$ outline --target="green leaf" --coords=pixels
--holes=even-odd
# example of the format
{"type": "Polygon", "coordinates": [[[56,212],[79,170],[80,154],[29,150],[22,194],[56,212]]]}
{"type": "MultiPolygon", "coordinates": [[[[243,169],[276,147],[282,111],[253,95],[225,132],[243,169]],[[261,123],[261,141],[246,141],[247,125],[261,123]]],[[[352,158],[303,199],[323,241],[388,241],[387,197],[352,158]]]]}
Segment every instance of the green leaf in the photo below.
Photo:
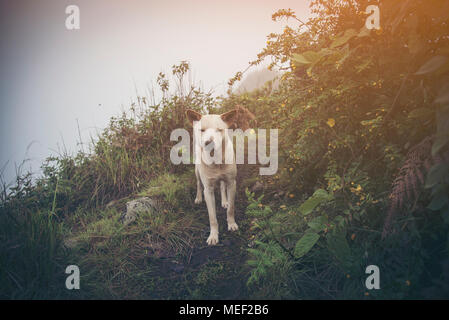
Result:
{"type": "Polygon", "coordinates": [[[427,175],[425,186],[425,188],[430,188],[434,186],[440,182],[445,176],[448,172],[448,165],[444,163],[440,163],[433,166],[432,167],[429,171],[427,175]]]}
{"type": "Polygon", "coordinates": [[[308,223],[308,225],[313,231],[318,232],[323,230],[326,228],[326,224],[328,221],[328,219],[324,216],[320,216],[313,219],[313,220],[308,223]]]}
{"type": "Polygon", "coordinates": [[[359,65],[358,65],[355,67],[358,73],[362,72],[363,71],[367,68],[372,64],[372,58],[370,57],[365,60],[359,65]]]}
{"type": "Polygon", "coordinates": [[[328,198],[326,199],[332,198],[332,194],[331,196],[326,190],[322,189],[318,189],[314,192],[313,197],[319,197],[328,198]]]}
{"type": "Polygon", "coordinates": [[[411,0],[408,0],[404,1],[398,1],[398,4],[399,2],[401,6],[399,12],[394,15],[394,19],[391,23],[393,34],[396,30],[396,29],[398,26],[403,20],[409,11],[410,10],[410,6],[411,0]]]}
{"type": "Polygon", "coordinates": [[[299,207],[299,211],[304,215],[307,215],[311,213],[318,205],[331,199],[332,199],[332,195],[329,195],[326,191],[322,189],[317,189],[314,194],[308,199],[299,207]]]}
{"type": "Polygon", "coordinates": [[[425,118],[433,114],[433,111],[428,108],[418,108],[413,110],[408,114],[408,118],[425,118]]]}
{"type": "Polygon", "coordinates": [[[442,135],[443,136],[448,134],[449,132],[449,105],[442,105],[437,111],[436,117],[437,121],[437,131],[438,135],[442,135]]]}
{"type": "Polygon", "coordinates": [[[347,58],[355,51],[353,50],[349,50],[349,45],[347,45],[339,51],[343,51],[342,52],[341,58],[337,61],[338,64],[342,65],[347,58]]]}
{"type": "Polygon", "coordinates": [[[296,64],[302,65],[309,64],[312,62],[308,60],[301,54],[293,54],[292,61],[296,64]]]}
{"type": "Polygon", "coordinates": [[[301,239],[297,242],[294,251],[294,255],[297,259],[303,256],[309,252],[319,239],[320,238],[319,234],[308,232],[310,233],[305,233],[301,239]]]}
{"type": "Polygon", "coordinates": [[[343,45],[349,41],[352,38],[358,35],[357,31],[353,29],[349,29],[345,31],[344,35],[334,40],[330,47],[332,49],[336,48],[343,45]]]}
{"type": "Polygon", "coordinates": [[[415,74],[418,75],[422,75],[432,73],[436,71],[443,66],[449,61],[449,58],[446,56],[434,56],[423,65],[421,67],[415,74]]]}
{"type": "Polygon", "coordinates": [[[321,57],[322,56],[318,53],[313,51],[307,51],[302,54],[302,55],[305,59],[311,63],[316,63],[321,57]]]}
{"type": "Polygon", "coordinates": [[[311,213],[315,207],[319,205],[322,201],[322,199],[312,197],[307,200],[301,205],[299,209],[300,211],[303,215],[307,215],[311,213]]]}
{"type": "Polygon", "coordinates": [[[346,239],[346,233],[345,229],[338,229],[333,232],[327,235],[326,239],[328,250],[334,255],[336,259],[343,268],[347,270],[350,269],[354,261],[354,257],[351,253],[351,250],[348,243],[346,239]]]}
{"type": "Polygon", "coordinates": [[[437,211],[444,207],[448,202],[449,198],[448,197],[446,188],[443,187],[438,189],[440,190],[433,196],[431,201],[427,208],[434,211],[437,211]]]}
{"type": "Polygon", "coordinates": [[[449,104],[449,85],[447,84],[440,89],[440,90],[436,99],[435,98],[435,103],[445,104],[449,104]]]}
{"type": "Polygon", "coordinates": [[[345,219],[341,216],[339,215],[335,217],[334,221],[336,225],[340,226],[344,226],[345,222],[345,219]]]}
{"type": "Polygon", "coordinates": [[[358,35],[356,36],[360,38],[361,37],[365,37],[370,35],[371,31],[372,30],[368,29],[364,26],[363,26],[360,31],[358,35]]]}
{"type": "Polygon", "coordinates": [[[432,146],[432,150],[431,152],[434,157],[440,150],[442,150],[449,142],[449,132],[447,132],[444,134],[439,132],[432,146]]]}
{"type": "Polygon", "coordinates": [[[410,53],[413,55],[415,55],[422,51],[426,48],[426,42],[421,39],[418,34],[414,33],[411,33],[409,36],[407,45],[410,53]]]}

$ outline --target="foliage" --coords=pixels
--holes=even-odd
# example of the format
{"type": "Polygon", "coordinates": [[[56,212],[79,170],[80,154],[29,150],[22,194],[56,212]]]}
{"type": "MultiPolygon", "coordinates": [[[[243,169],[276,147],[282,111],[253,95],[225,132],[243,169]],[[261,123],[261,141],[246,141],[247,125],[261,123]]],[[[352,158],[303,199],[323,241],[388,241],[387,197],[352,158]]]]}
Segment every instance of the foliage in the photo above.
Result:
{"type": "MultiPolygon", "coordinates": [[[[400,269],[391,267],[397,257],[416,265],[416,269],[407,273],[408,281],[419,282],[426,278],[421,265],[436,266],[440,261],[428,259],[429,228],[437,221],[447,221],[448,203],[448,170],[447,101],[449,66],[447,25],[449,20],[446,1],[313,1],[311,7],[316,16],[303,24],[291,10],[280,10],[273,15],[273,21],[285,18],[299,22],[296,29],[286,26],[282,34],[269,34],[266,47],[250,65],[256,65],[269,57],[272,62],[269,67],[284,71],[278,90],[269,87],[246,94],[231,96],[222,102],[226,109],[239,103],[257,115],[258,127],[280,129],[280,174],[264,179],[264,197],[249,196],[248,214],[257,218],[257,249],[250,251],[256,260],[264,261],[265,244],[275,244],[293,262],[313,260],[313,264],[327,264],[329,260],[318,260],[317,256],[329,257],[326,252],[337,258],[328,270],[351,270],[361,279],[364,275],[363,266],[356,261],[364,261],[364,254],[371,255],[391,271],[388,276],[391,285],[382,293],[384,297],[416,297],[422,295],[417,285],[414,292],[405,289],[402,281],[400,295],[394,294],[394,277],[399,277],[400,269]],[[364,27],[366,17],[364,10],[368,4],[379,4],[381,14],[381,30],[369,30],[364,27]],[[376,234],[368,245],[353,246],[360,235],[349,230],[360,230],[376,234]],[[261,202],[269,193],[278,197],[270,199],[270,211],[261,202]],[[287,216],[303,215],[308,226],[287,216]],[[391,248],[386,256],[379,252],[385,247],[391,248]],[[405,242],[417,244],[404,251],[405,242]],[[279,206],[280,210],[272,210],[273,206],[279,206]],[[441,213],[437,217],[432,211],[441,213]]],[[[368,297],[362,290],[356,294],[347,279],[334,290],[346,297],[368,297]]],[[[434,235],[443,245],[441,254],[447,250],[448,222],[437,225],[434,235]]],[[[256,268],[254,272],[260,277],[263,269],[256,268]]],[[[236,81],[238,77],[230,80],[230,86],[236,81]]],[[[308,264],[300,266],[307,270],[308,264]]]]}
{"type": "MultiPolygon", "coordinates": [[[[163,174],[156,178],[151,180],[147,187],[142,190],[138,195],[144,196],[155,197],[162,196],[165,201],[174,208],[180,207],[182,204],[179,200],[184,199],[183,195],[193,193],[194,177],[194,173],[190,170],[184,174],[176,175],[168,173],[163,174]]],[[[191,201],[183,204],[188,204],[192,205],[191,201]]]]}
{"type": "Polygon", "coordinates": [[[57,257],[65,256],[61,246],[62,232],[61,225],[55,219],[51,212],[36,212],[32,215],[22,214],[15,214],[13,219],[2,210],[0,216],[0,276],[2,287],[0,295],[2,299],[12,298],[19,299],[41,299],[48,296],[61,297],[61,286],[55,284],[64,284],[63,275],[57,257]]]}
{"type": "MultiPolygon", "coordinates": [[[[112,119],[108,127],[91,143],[91,151],[49,158],[43,166],[44,175],[34,182],[29,174],[19,174],[15,186],[3,186],[0,209],[1,251],[1,283],[4,297],[21,298],[58,297],[57,280],[49,277],[70,259],[90,272],[85,276],[86,292],[68,297],[83,298],[180,298],[230,297],[235,285],[245,284],[234,297],[315,299],[388,299],[443,298],[448,296],[449,208],[449,86],[449,38],[447,32],[449,21],[449,3],[442,0],[379,1],[359,0],[313,0],[310,7],[315,16],[303,23],[291,9],[274,12],[273,21],[286,19],[298,26],[287,25],[280,34],[268,34],[266,46],[249,65],[248,69],[270,58],[269,68],[281,70],[282,76],[276,89],[272,82],[252,92],[216,98],[184,82],[190,66],[184,61],[172,68],[176,89],[170,93],[170,82],[162,72],[157,80],[163,98],[157,103],[146,97],[138,97],[131,107],[131,113],[112,119]],[[246,206],[245,216],[237,215],[241,233],[229,237],[237,243],[204,249],[203,230],[207,230],[207,213],[192,203],[194,188],[193,172],[184,166],[174,166],[169,162],[170,133],[174,128],[189,127],[183,113],[187,108],[221,112],[237,108],[248,111],[248,119],[242,122],[246,127],[254,114],[259,128],[279,128],[279,171],[273,176],[256,177],[250,170],[243,170],[244,179],[238,186],[262,185],[257,192],[246,191],[246,199],[239,199],[239,208],[246,206]],[[122,202],[136,195],[152,196],[162,201],[161,209],[145,213],[126,230],[119,221],[122,202]],[[364,285],[365,269],[371,263],[381,268],[381,290],[367,290],[364,285]],[[380,5],[381,30],[369,30],[364,27],[367,4],[380,5]],[[216,260],[179,272],[180,265],[188,265],[199,247],[216,260]],[[45,292],[37,289],[47,284],[45,292]]],[[[229,80],[230,88],[244,76],[245,69],[229,80]]]]}

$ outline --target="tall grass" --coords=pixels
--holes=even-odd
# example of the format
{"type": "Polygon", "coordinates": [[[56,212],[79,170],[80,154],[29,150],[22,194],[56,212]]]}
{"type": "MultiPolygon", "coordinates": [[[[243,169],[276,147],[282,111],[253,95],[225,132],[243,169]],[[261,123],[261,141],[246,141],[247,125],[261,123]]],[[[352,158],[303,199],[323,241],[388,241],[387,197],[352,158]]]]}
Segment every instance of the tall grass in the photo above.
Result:
{"type": "Polygon", "coordinates": [[[62,281],[57,284],[57,279],[61,279],[63,271],[58,263],[57,258],[61,251],[62,225],[56,221],[52,213],[47,211],[21,215],[15,214],[14,220],[3,212],[0,214],[0,284],[2,289],[0,295],[3,299],[7,298],[32,299],[45,298],[49,296],[58,296],[64,282],[62,281]]]}
{"type": "MultiPolygon", "coordinates": [[[[185,126],[185,110],[189,108],[198,110],[213,107],[214,101],[210,93],[206,93],[190,83],[185,83],[189,70],[188,64],[183,62],[178,66],[173,66],[173,74],[176,79],[176,92],[169,94],[169,81],[160,73],[158,80],[162,94],[161,100],[156,103],[154,97],[137,97],[137,101],[131,105],[130,112],[111,118],[109,125],[96,138],[92,138],[89,150],[82,148],[73,156],[67,152],[47,158],[42,165],[42,175],[36,178],[30,173],[18,173],[14,185],[7,185],[2,179],[0,206],[0,298],[33,299],[67,297],[67,292],[64,288],[65,268],[71,259],[78,259],[79,263],[89,266],[100,261],[92,256],[71,256],[63,244],[67,237],[74,233],[76,228],[82,228],[84,236],[90,240],[95,237],[95,232],[76,223],[74,214],[81,212],[101,213],[107,203],[138,193],[154,178],[165,172],[178,173],[185,169],[176,168],[170,163],[168,155],[171,147],[170,134],[173,129],[185,126]]],[[[150,228],[157,229],[159,237],[164,237],[169,246],[181,250],[188,242],[188,235],[183,230],[195,227],[192,219],[182,218],[179,229],[175,222],[165,221],[170,217],[179,222],[175,216],[166,216],[160,221],[160,217],[151,220],[150,228]]],[[[117,221],[117,215],[104,220],[104,225],[96,225],[101,229],[109,225],[110,240],[107,244],[111,254],[119,257],[126,253],[125,237],[147,237],[148,226],[135,231],[135,235],[123,234],[117,221]]],[[[109,257],[101,256],[105,263],[110,264],[109,257]]],[[[140,260],[145,258],[140,250],[140,260]]],[[[96,274],[96,279],[106,279],[96,274]]],[[[137,244],[135,238],[130,244],[137,244]]],[[[90,245],[85,248],[93,249],[90,245]]]]}

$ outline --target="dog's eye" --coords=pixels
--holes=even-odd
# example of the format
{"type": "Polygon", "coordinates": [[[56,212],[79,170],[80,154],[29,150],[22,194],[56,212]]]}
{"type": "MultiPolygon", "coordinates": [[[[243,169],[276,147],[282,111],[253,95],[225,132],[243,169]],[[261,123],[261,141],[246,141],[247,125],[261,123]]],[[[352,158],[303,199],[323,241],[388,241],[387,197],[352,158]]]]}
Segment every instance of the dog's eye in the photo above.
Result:
{"type": "Polygon", "coordinates": [[[201,132],[205,132],[205,129],[201,129],[201,132]]]}

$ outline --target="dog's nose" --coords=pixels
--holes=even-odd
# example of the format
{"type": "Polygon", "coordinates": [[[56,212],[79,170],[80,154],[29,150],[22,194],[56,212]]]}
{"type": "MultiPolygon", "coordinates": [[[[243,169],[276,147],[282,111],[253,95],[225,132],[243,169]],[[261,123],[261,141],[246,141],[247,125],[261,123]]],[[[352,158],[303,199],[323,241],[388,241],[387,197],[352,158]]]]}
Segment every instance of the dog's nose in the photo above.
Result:
{"type": "Polygon", "coordinates": [[[214,140],[215,140],[213,135],[210,136],[206,138],[208,139],[205,141],[205,144],[208,144],[214,142],[214,140]]]}

